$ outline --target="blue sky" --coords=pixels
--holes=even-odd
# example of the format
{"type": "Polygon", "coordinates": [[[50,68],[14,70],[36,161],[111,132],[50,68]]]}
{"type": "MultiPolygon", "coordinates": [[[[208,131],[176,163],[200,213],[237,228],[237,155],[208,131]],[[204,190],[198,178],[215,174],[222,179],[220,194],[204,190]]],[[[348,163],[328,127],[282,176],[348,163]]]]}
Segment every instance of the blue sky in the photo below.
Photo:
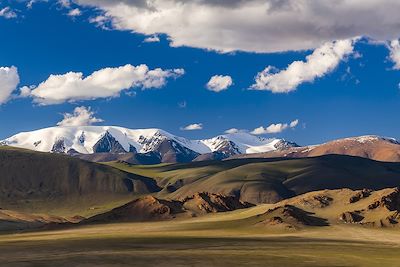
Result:
{"type": "Polygon", "coordinates": [[[63,114],[72,112],[77,107],[84,106],[91,109],[94,116],[103,120],[99,125],[117,125],[132,128],[158,127],[178,135],[193,138],[202,138],[214,136],[232,128],[252,130],[261,126],[267,128],[270,124],[285,123],[300,120],[296,127],[287,127],[281,132],[262,135],[269,137],[282,137],[300,144],[312,144],[343,137],[370,134],[375,134],[400,138],[400,127],[398,120],[400,101],[400,71],[393,68],[396,62],[390,58],[390,47],[381,40],[377,43],[366,37],[353,42],[353,51],[341,59],[337,66],[310,82],[303,82],[288,92],[275,92],[271,89],[259,90],[248,90],[255,82],[255,76],[268,66],[274,66],[277,72],[285,69],[296,60],[303,61],[319,47],[304,50],[303,48],[283,51],[254,51],[259,48],[241,49],[250,51],[215,51],[213,46],[196,48],[200,45],[185,45],[171,48],[170,42],[172,37],[166,33],[157,34],[161,42],[144,43],[146,35],[106,24],[102,27],[91,23],[90,19],[102,14],[103,10],[75,3],[65,6],[54,1],[33,3],[32,8],[26,8],[27,1],[15,3],[0,0],[0,10],[7,7],[15,13],[15,17],[0,16],[0,34],[3,38],[0,44],[0,67],[18,67],[19,84],[10,97],[0,105],[0,140],[18,132],[54,126],[63,119],[63,114]],[[169,77],[160,88],[146,88],[138,87],[121,91],[118,96],[101,98],[95,97],[90,100],[68,100],[61,103],[43,105],[32,96],[17,97],[22,86],[38,85],[48,79],[51,74],[63,75],[68,72],[82,72],[85,77],[100,69],[121,67],[127,64],[136,65],[146,64],[149,69],[160,68],[164,70],[184,69],[185,73],[176,77],[169,77]],[[234,84],[219,92],[208,90],[206,85],[213,75],[226,75],[232,78],[234,84]],[[201,123],[204,129],[193,131],[184,131],[180,128],[194,123],[201,123]],[[79,8],[81,15],[72,17],[66,14],[75,8],[79,8]]]}

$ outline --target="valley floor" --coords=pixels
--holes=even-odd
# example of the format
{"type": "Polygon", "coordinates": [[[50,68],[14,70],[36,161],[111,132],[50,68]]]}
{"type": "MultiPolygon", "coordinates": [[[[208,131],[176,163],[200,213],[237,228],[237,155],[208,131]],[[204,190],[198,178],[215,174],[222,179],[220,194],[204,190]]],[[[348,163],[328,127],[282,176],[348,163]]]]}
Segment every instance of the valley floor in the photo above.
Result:
{"type": "Polygon", "coordinates": [[[0,266],[119,266],[287,266],[384,266],[400,266],[400,231],[392,229],[377,229],[346,226],[313,227],[301,230],[283,230],[261,227],[247,227],[243,218],[260,211],[261,207],[251,210],[208,216],[188,220],[163,222],[110,224],[83,226],[74,228],[33,232],[1,234],[0,239],[0,266]]]}

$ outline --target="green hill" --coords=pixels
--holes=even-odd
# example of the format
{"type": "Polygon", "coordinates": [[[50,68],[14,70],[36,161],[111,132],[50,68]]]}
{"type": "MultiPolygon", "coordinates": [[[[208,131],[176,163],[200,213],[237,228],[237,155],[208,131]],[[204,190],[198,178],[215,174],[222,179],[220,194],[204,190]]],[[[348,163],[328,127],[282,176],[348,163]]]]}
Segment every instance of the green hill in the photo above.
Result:
{"type": "Polygon", "coordinates": [[[368,188],[376,190],[391,187],[400,186],[400,164],[380,162],[363,158],[339,155],[328,155],[314,158],[288,159],[284,158],[272,159],[242,159],[222,161],[194,162],[186,164],[157,165],[153,166],[141,166],[115,162],[108,164],[125,171],[150,177],[155,179],[159,186],[164,189],[158,194],[163,197],[174,198],[180,198],[192,195],[199,192],[219,193],[240,196],[241,201],[253,203],[274,203],[286,198],[312,191],[327,189],[338,189],[342,188],[359,189],[368,188]]]}

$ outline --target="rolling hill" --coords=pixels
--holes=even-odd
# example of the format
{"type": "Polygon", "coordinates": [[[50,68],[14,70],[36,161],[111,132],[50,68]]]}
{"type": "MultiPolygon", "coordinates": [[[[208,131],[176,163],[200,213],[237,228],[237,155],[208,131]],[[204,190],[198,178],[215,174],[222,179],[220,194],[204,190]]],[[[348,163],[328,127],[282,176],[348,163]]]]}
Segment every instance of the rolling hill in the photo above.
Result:
{"type": "Polygon", "coordinates": [[[255,204],[260,203],[275,203],[284,199],[309,192],[319,190],[348,188],[356,190],[366,188],[377,190],[385,188],[400,186],[400,164],[380,162],[358,157],[338,155],[328,155],[318,157],[294,159],[281,158],[273,159],[241,159],[221,161],[195,162],[184,164],[178,164],[147,166],[133,165],[121,162],[108,163],[114,167],[129,172],[153,178],[162,189],[157,195],[163,198],[170,198],[174,199],[187,197],[198,192],[206,192],[237,196],[241,201],[255,204]]]}
{"type": "Polygon", "coordinates": [[[134,196],[156,192],[159,188],[153,179],[121,171],[105,165],[89,162],[59,154],[41,153],[28,150],[5,147],[0,147],[0,208],[31,212],[43,212],[57,214],[66,209],[81,211],[95,205],[111,203],[115,201],[126,201],[134,196]]]}
{"type": "Polygon", "coordinates": [[[85,224],[90,223],[128,222],[153,221],[165,220],[169,220],[177,218],[188,218],[195,217],[211,213],[226,212],[255,206],[248,203],[242,203],[236,197],[217,194],[203,193],[197,193],[195,195],[178,200],[169,200],[159,199],[152,196],[148,196],[134,200],[120,207],[115,208],[108,212],[94,216],[81,222],[85,224]]]}

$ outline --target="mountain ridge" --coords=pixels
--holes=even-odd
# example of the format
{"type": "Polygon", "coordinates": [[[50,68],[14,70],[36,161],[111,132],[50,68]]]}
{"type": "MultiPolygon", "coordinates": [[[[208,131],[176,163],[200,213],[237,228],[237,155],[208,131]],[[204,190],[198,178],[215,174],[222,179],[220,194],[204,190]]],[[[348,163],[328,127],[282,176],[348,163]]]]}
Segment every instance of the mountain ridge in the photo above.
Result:
{"type": "Polygon", "coordinates": [[[189,139],[177,136],[158,128],[140,129],[132,129],[116,126],[94,126],[62,127],[58,126],[20,133],[0,141],[0,145],[5,145],[23,148],[42,152],[63,153],[86,160],[96,162],[123,161],[134,164],[182,163],[196,161],[219,160],[241,158],[268,158],[281,157],[296,158],[311,157],[332,154],[348,155],[362,157],[380,161],[400,162],[400,142],[393,138],[374,135],[368,135],[344,138],[330,141],[316,145],[300,146],[293,142],[277,138],[264,138],[242,131],[224,134],[208,139],[189,139]]]}
{"type": "Polygon", "coordinates": [[[252,135],[248,133],[242,132],[220,135],[209,139],[199,140],[192,140],[174,135],[163,130],[155,128],[147,129],[131,129],[115,126],[91,126],[65,127],[57,126],[29,132],[23,132],[10,137],[0,142],[0,144],[28,149],[43,152],[63,153],[82,157],[90,160],[90,157],[84,155],[102,153],[123,154],[127,153],[140,154],[146,154],[155,152],[160,154],[160,162],[189,162],[201,155],[207,154],[218,153],[218,157],[222,159],[233,155],[241,154],[265,152],[290,147],[298,145],[292,142],[288,142],[283,139],[271,138],[269,139],[252,135]]]}
{"type": "Polygon", "coordinates": [[[400,162],[400,142],[393,138],[374,135],[365,135],[334,140],[317,145],[298,147],[291,147],[286,149],[248,155],[234,155],[230,157],[230,159],[237,158],[273,158],[278,157],[297,158],[312,157],[333,154],[345,155],[361,157],[379,161],[394,162],[400,162]]]}

